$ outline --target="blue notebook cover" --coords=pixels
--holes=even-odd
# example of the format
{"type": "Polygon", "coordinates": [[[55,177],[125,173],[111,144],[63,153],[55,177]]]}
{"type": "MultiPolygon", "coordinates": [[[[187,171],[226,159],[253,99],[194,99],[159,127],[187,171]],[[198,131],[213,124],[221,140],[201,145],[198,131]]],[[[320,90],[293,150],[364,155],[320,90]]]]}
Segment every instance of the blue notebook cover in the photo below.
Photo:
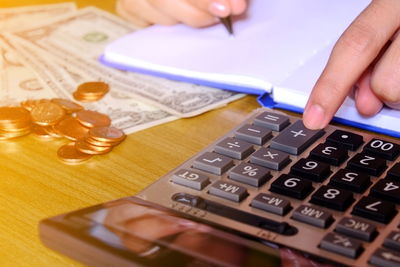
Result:
{"type": "MultiPolygon", "coordinates": [[[[303,113],[303,109],[295,106],[282,103],[278,103],[274,101],[270,94],[265,92],[265,90],[260,88],[248,88],[230,84],[216,83],[215,82],[197,79],[191,79],[177,75],[168,74],[151,70],[145,69],[124,65],[109,61],[105,61],[103,56],[99,58],[102,63],[110,67],[116,68],[121,70],[141,73],[165,78],[175,80],[202,85],[206,86],[248,94],[258,95],[257,101],[259,102],[261,106],[271,108],[278,108],[294,112],[301,114],[303,113]]],[[[400,132],[383,128],[376,126],[364,123],[362,123],[342,118],[334,117],[333,121],[346,125],[363,129],[400,138],[400,132]]]]}

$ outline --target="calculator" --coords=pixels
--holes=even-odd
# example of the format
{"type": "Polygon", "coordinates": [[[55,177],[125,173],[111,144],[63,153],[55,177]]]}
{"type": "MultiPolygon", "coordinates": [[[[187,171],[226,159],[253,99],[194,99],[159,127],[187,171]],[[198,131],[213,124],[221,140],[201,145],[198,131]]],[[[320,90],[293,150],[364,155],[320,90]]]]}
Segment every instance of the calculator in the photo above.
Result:
{"type": "MultiPolygon", "coordinates": [[[[263,247],[288,248],[301,252],[305,257],[337,266],[400,266],[400,217],[399,213],[400,195],[400,145],[397,139],[390,137],[382,137],[330,124],[324,130],[308,130],[300,119],[275,110],[261,108],[256,110],[236,127],[132,198],[123,199],[44,220],[40,224],[40,234],[43,242],[50,247],[74,257],[77,246],[96,248],[93,252],[106,262],[104,249],[108,244],[112,248],[107,255],[113,257],[123,250],[125,254],[116,258],[140,265],[151,265],[151,262],[141,262],[142,258],[127,248],[126,243],[121,242],[121,232],[128,232],[126,224],[124,229],[111,230],[122,221],[128,222],[137,217],[135,209],[129,212],[129,203],[144,201],[147,208],[151,206],[187,221],[183,225],[194,223],[197,230],[209,227],[242,239],[236,243],[247,244],[247,255],[263,255],[273,262],[280,256],[268,249],[263,252],[263,247]],[[84,239],[82,232],[77,234],[78,229],[86,229],[88,225],[106,228],[104,232],[113,235],[116,241],[112,244],[112,238],[96,238],[93,230],[84,239]],[[123,209],[108,222],[104,211],[125,205],[123,209]],[[128,254],[135,254],[129,259],[128,254]]],[[[211,264],[229,266],[251,266],[256,260],[232,262],[223,262],[215,256],[207,254],[199,257],[211,264]]],[[[195,258],[196,249],[184,253],[175,245],[170,241],[177,237],[156,239],[159,247],[164,246],[195,258]]],[[[93,264],[93,255],[75,257],[84,262],[93,264]]],[[[102,265],[100,260],[93,265],[102,265]]],[[[192,263],[184,266],[198,266],[192,263]]],[[[153,215],[160,212],[149,212],[153,215]]]]}

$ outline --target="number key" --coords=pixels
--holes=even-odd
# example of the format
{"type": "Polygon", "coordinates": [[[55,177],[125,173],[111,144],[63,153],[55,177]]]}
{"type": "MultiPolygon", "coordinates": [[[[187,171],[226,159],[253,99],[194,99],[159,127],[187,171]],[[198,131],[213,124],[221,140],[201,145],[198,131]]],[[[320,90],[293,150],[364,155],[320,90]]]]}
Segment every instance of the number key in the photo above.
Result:
{"type": "Polygon", "coordinates": [[[359,153],[349,160],[347,167],[352,170],[356,170],[367,173],[374,176],[379,176],[386,168],[386,160],[379,158],[375,156],[368,155],[364,153],[359,153]]]}
{"type": "Polygon", "coordinates": [[[318,162],[314,160],[310,159],[300,159],[299,161],[294,164],[291,168],[291,173],[292,173],[301,177],[317,182],[321,182],[331,173],[329,164],[318,162]]]}
{"type": "Polygon", "coordinates": [[[337,210],[342,211],[346,210],[352,203],[354,201],[352,193],[348,191],[342,189],[338,189],[328,185],[328,186],[324,185],[319,188],[312,196],[310,202],[317,205],[325,206],[325,207],[337,210]]]}
{"type": "Polygon", "coordinates": [[[388,170],[386,178],[392,179],[395,180],[400,181],[400,163],[396,163],[393,167],[388,170]]]}
{"type": "Polygon", "coordinates": [[[399,155],[400,151],[400,145],[391,142],[385,141],[378,139],[372,139],[364,148],[365,151],[374,155],[384,158],[388,160],[393,160],[399,155]]]}
{"type": "Polygon", "coordinates": [[[377,197],[381,199],[391,201],[400,204],[400,183],[399,181],[395,181],[388,179],[378,181],[371,189],[369,193],[373,196],[377,197]]]}
{"type": "Polygon", "coordinates": [[[312,183],[311,181],[303,179],[298,177],[285,174],[283,174],[280,176],[271,184],[270,191],[273,192],[284,195],[299,199],[303,199],[313,190],[312,183]]]}
{"type": "Polygon", "coordinates": [[[348,156],[347,150],[344,149],[336,145],[329,144],[327,143],[323,143],[325,144],[320,144],[313,149],[310,153],[310,157],[328,163],[332,165],[339,166],[342,162],[346,160],[348,156]]]}
{"type": "Polygon", "coordinates": [[[355,171],[351,171],[346,169],[341,169],[335,173],[330,179],[329,185],[331,185],[340,188],[346,189],[356,193],[361,193],[363,192],[370,186],[371,182],[369,176],[366,174],[355,171]]]}
{"type": "Polygon", "coordinates": [[[394,204],[386,201],[380,200],[374,197],[368,196],[369,197],[364,197],[359,200],[356,204],[353,209],[352,214],[355,215],[386,224],[389,223],[396,213],[396,209],[394,204]]]}

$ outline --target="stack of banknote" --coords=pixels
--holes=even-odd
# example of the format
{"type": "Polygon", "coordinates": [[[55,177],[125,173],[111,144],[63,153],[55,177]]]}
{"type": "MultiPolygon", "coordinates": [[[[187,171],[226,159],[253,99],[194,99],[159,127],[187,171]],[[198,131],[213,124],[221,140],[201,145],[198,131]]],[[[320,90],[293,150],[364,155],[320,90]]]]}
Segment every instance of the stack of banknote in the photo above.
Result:
{"type": "Polygon", "coordinates": [[[130,133],[182,117],[194,116],[215,108],[242,97],[242,95],[213,88],[159,78],[131,72],[125,72],[101,65],[98,59],[107,44],[126,34],[141,29],[116,16],[94,7],[79,9],[72,3],[10,8],[0,8],[0,106],[9,106],[18,105],[23,101],[47,98],[60,98],[73,100],[73,94],[79,85],[86,82],[100,81],[109,84],[110,90],[100,101],[80,103],[88,110],[94,110],[106,114],[112,119],[113,125],[126,133],[130,133]]]}

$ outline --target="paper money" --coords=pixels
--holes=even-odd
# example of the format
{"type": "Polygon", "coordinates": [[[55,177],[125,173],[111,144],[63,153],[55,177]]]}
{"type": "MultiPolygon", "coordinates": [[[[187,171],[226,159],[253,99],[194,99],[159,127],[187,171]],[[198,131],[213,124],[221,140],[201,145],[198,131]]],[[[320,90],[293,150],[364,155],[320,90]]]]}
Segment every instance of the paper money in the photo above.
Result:
{"type": "Polygon", "coordinates": [[[152,77],[140,74],[129,73],[109,68],[98,63],[98,58],[106,45],[110,42],[134,29],[125,22],[117,17],[95,8],[86,8],[71,14],[47,21],[43,24],[30,29],[14,32],[16,42],[26,40],[25,46],[36,46],[55,56],[59,60],[58,64],[67,64],[88,72],[90,76],[106,81],[119,90],[133,95],[138,99],[146,103],[152,104],[168,112],[181,117],[194,116],[242,97],[242,95],[203,86],[171,81],[166,79],[152,77]]]}
{"type": "MultiPolygon", "coordinates": [[[[109,115],[113,122],[113,126],[123,130],[128,134],[137,131],[156,125],[177,119],[178,118],[164,111],[136,100],[127,94],[116,90],[113,90],[101,100],[93,103],[81,103],[86,109],[98,111],[109,115]]],[[[31,47],[26,47],[21,43],[15,45],[8,41],[8,39],[0,36],[0,41],[8,47],[13,48],[23,60],[36,75],[42,81],[51,89],[46,91],[47,96],[40,96],[36,95],[32,98],[36,99],[41,98],[55,98],[53,97],[72,99],[72,93],[78,84],[87,81],[94,80],[84,72],[74,69],[70,66],[67,68],[63,68],[56,64],[51,55],[49,55],[37,48],[31,47]]],[[[14,89],[11,93],[10,90],[1,90],[5,95],[8,91],[8,96],[4,99],[11,98],[15,101],[20,101],[27,98],[26,91],[20,90],[19,94],[14,89]]],[[[14,70],[14,75],[19,76],[20,74],[18,70],[14,70]]],[[[13,70],[3,71],[0,73],[9,73],[13,70]]],[[[6,83],[2,89],[7,88],[6,83]]]]}
{"type": "Polygon", "coordinates": [[[37,24],[39,24],[43,21],[50,18],[54,18],[76,10],[75,4],[71,2],[72,3],[67,3],[44,5],[30,6],[10,8],[0,8],[0,32],[21,30],[27,27],[31,27],[37,24]]]}

